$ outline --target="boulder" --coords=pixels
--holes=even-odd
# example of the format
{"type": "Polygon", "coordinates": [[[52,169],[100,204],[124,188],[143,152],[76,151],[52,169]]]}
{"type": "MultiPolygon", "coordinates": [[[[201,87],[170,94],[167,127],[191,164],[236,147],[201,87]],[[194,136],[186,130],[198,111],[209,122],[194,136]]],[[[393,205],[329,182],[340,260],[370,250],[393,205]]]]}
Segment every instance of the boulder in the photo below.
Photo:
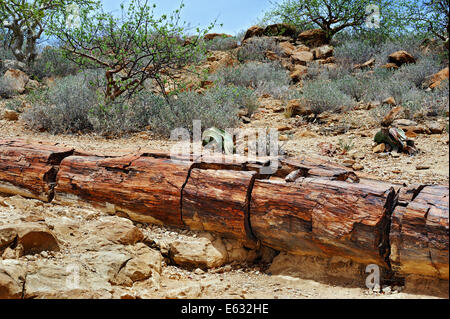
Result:
{"type": "Polygon", "coordinates": [[[0,260],[0,299],[22,299],[23,288],[26,274],[26,267],[19,262],[14,260],[0,260]]]}
{"type": "Polygon", "coordinates": [[[280,59],[280,57],[274,52],[269,50],[265,52],[265,54],[266,58],[272,61],[276,61],[280,59]]]}
{"type": "Polygon", "coordinates": [[[445,124],[434,121],[432,121],[426,123],[426,126],[429,130],[431,135],[432,134],[441,134],[444,132],[445,128],[445,124]]]}
{"type": "Polygon", "coordinates": [[[389,113],[385,116],[381,122],[381,125],[385,127],[386,127],[390,126],[393,122],[404,110],[403,108],[399,106],[400,107],[395,107],[389,111],[389,113]]]}
{"type": "Polygon", "coordinates": [[[384,102],[381,103],[385,104],[389,104],[387,105],[395,106],[396,104],[396,100],[395,102],[394,96],[393,98],[392,96],[388,98],[382,101],[384,102]]]}
{"type": "Polygon", "coordinates": [[[28,69],[25,63],[15,60],[6,59],[2,61],[0,61],[0,70],[3,69],[3,70],[14,69],[19,70],[25,72],[27,72],[28,69]]]}
{"type": "Polygon", "coordinates": [[[200,268],[214,268],[219,267],[226,263],[227,259],[227,251],[224,244],[220,238],[215,240],[211,234],[205,232],[201,237],[191,241],[181,240],[176,240],[170,244],[169,252],[170,258],[175,264],[186,267],[189,267],[193,269],[200,268]]]}
{"type": "Polygon", "coordinates": [[[161,270],[162,256],[160,252],[149,248],[145,244],[139,243],[135,248],[137,256],[127,261],[125,265],[120,270],[112,281],[114,284],[126,286],[132,286],[134,282],[143,281],[152,278],[159,282],[161,270]]]}
{"type": "Polygon", "coordinates": [[[389,55],[388,60],[390,63],[394,63],[395,64],[399,67],[404,64],[415,63],[416,61],[414,57],[410,54],[407,52],[403,50],[399,51],[397,51],[389,55]]]}
{"type": "Polygon", "coordinates": [[[298,41],[304,44],[309,47],[313,48],[322,46],[329,43],[325,31],[321,29],[311,29],[313,30],[308,30],[303,32],[297,37],[297,41],[298,41]]]}
{"type": "Polygon", "coordinates": [[[291,43],[287,41],[286,41],[279,43],[279,46],[283,52],[285,56],[289,56],[288,57],[292,55],[296,49],[296,47],[291,43]]]}
{"type": "Polygon", "coordinates": [[[2,119],[4,119],[10,121],[17,121],[19,117],[19,113],[13,110],[5,109],[5,111],[3,113],[2,119]]]}
{"type": "Polygon", "coordinates": [[[206,34],[204,37],[205,40],[212,40],[216,38],[229,38],[233,36],[227,34],[221,33],[208,33],[210,34],[206,34]]]}
{"type": "MultiPolygon", "coordinates": [[[[22,247],[24,254],[34,254],[39,253],[42,251],[59,251],[59,246],[56,238],[47,226],[43,224],[29,222],[31,223],[10,224],[6,227],[4,226],[0,227],[0,234],[10,235],[14,232],[17,239],[17,245],[22,247]]],[[[0,235],[0,237],[8,237],[4,235],[0,235]]]]}
{"type": "Polygon", "coordinates": [[[295,115],[306,116],[312,114],[313,112],[310,106],[307,105],[306,101],[298,99],[294,99],[296,100],[291,100],[289,101],[286,109],[288,114],[291,114],[291,116],[297,116],[295,115]]]}
{"type": "Polygon", "coordinates": [[[394,70],[398,69],[398,68],[397,64],[393,63],[387,63],[383,65],[382,64],[381,68],[385,68],[390,70],[394,70]]]}
{"type": "Polygon", "coordinates": [[[123,218],[116,216],[108,216],[97,221],[93,223],[94,230],[96,234],[106,238],[110,241],[114,243],[125,245],[133,245],[143,240],[144,236],[141,230],[135,226],[133,224],[131,220],[123,218]]]}
{"type": "Polygon", "coordinates": [[[283,23],[280,23],[276,24],[269,25],[264,29],[263,34],[266,36],[284,36],[292,38],[295,38],[297,34],[297,30],[296,30],[295,26],[289,24],[283,23]]]}
{"type": "Polygon", "coordinates": [[[324,45],[313,49],[312,51],[314,56],[314,59],[326,59],[332,56],[334,52],[334,47],[329,45],[324,45]]]}
{"type": "Polygon", "coordinates": [[[14,69],[8,69],[3,76],[3,80],[6,85],[11,88],[11,91],[15,94],[21,94],[25,92],[27,83],[28,83],[29,79],[29,77],[22,71],[14,69]]]}
{"type": "Polygon", "coordinates": [[[371,59],[361,64],[357,64],[352,68],[356,70],[359,69],[363,70],[369,68],[373,68],[375,65],[375,59],[371,59]]]}
{"type": "Polygon", "coordinates": [[[299,81],[308,73],[308,69],[306,66],[300,65],[295,65],[293,70],[290,74],[291,79],[298,82],[299,81]]]}
{"type": "Polygon", "coordinates": [[[255,37],[259,37],[264,35],[264,29],[258,26],[252,26],[247,30],[245,35],[243,39],[243,42],[250,38],[255,37]]]}
{"type": "Polygon", "coordinates": [[[427,77],[422,84],[423,89],[424,88],[429,88],[433,89],[439,86],[440,86],[441,82],[446,79],[449,79],[449,67],[447,67],[437,73],[427,77]]]}
{"type": "Polygon", "coordinates": [[[309,62],[313,61],[314,56],[313,55],[311,52],[303,51],[299,52],[295,52],[291,57],[292,62],[295,64],[306,65],[308,61],[309,62]]]}

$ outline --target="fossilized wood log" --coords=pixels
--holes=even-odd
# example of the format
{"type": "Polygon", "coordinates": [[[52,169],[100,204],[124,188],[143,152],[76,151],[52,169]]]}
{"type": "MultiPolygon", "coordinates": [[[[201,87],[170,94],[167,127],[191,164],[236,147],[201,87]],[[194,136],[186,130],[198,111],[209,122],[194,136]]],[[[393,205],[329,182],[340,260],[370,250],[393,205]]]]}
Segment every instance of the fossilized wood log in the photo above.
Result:
{"type": "Polygon", "coordinates": [[[397,273],[405,275],[412,274],[428,277],[436,277],[449,280],[449,188],[441,186],[427,186],[421,190],[414,200],[405,207],[398,206],[393,213],[392,224],[390,233],[391,251],[390,259],[392,267],[397,273]]]}
{"type": "Polygon", "coordinates": [[[191,164],[190,162],[175,162],[165,158],[143,157],[139,154],[116,158],[107,158],[87,156],[74,156],[67,158],[61,163],[61,167],[57,176],[58,184],[55,190],[55,200],[60,203],[71,203],[79,201],[87,201],[111,212],[119,212],[127,214],[131,219],[136,221],[177,226],[183,226],[181,218],[181,189],[186,181],[191,164]]]}
{"type": "Polygon", "coordinates": [[[323,178],[301,178],[294,183],[266,181],[256,180],[252,193],[250,223],[253,232],[262,243],[273,248],[301,255],[330,256],[343,256],[361,263],[374,263],[385,266],[388,249],[388,238],[389,215],[395,203],[395,191],[388,185],[384,186],[336,181],[323,178]]]}
{"type": "Polygon", "coordinates": [[[87,202],[113,213],[126,215],[134,221],[153,223],[213,232],[255,245],[255,239],[278,250],[300,255],[321,256],[341,256],[363,264],[375,263],[393,270],[401,276],[423,276],[448,280],[449,187],[414,185],[407,187],[356,176],[353,171],[336,164],[318,159],[260,158],[253,160],[246,158],[209,155],[171,156],[167,152],[138,150],[128,155],[114,156],[88,153],[50,144],[0,140],[0,192],[51,201],[54,193],[56,202],[63,204],[87,202]],[[277,168],[272,174],[261,170],[270,166],[274,160],[277,168]]]}
{"type": "Polygon", "coordinates": [[[25,197],[38,199],[47,202],[51,200],[53,195],[53,188],[55,184],[55,179],[59,165],[62,159],[72,154],[73,149],[59,146],[55,144],[31,144],[24,141],[12,141],[0,140],[0,193],[16,195],[17,194],[25,197]]]}
{"type": "Polygon", "coordinates": [[[243,171],[243,172],[227,170],[204,170],[196,168],[191,171],[188,182],[183,190],[182,203],[182,215],[183,221],[190,229],[197,230],[205,230],[220,234],[226,237],[238,239],[245,241],[254,240],[251,234],[248,222],[250,192],[256,173],[243,171]]]}
{"type": "Polygon", "coordinates": [[[316,158],[299,159],[285,158],[280,161],[281,167],[273,176],[284,178],[294,171],[298,171],[298,177],[321,177],[333,180],[339,180],[343,181],[350,179],[357,182],[359,179],[353,171],[338,164],[316,158]]]}

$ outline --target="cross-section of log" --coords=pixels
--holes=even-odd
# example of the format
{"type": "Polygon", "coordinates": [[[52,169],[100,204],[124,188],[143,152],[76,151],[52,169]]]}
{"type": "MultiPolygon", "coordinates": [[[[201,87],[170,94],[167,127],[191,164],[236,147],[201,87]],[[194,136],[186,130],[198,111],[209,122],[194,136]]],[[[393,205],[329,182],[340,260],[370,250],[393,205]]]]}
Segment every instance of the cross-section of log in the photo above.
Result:
{"type": "Polygon", "coordinates": [[[413,274],[428,277],[436,277],[449,280],[449,188],[442,186],[427,186],[421,190],[414,200],[405,207],[397,207],[393,215],[390,235],[391,247],[391,253],[390,258],[393,269],[400,274],[407,275],[413,274]]]}
{"type": "Polygon", "coordinates": [[[226,237],[238,239],[245,241],[253,239],[248,224],[248,214],[249,194],[256,172],[243,171],[200,169],[194,168],[191,172],[188,182],[183,190],[182,211],[183,222],[192,230],[205,230],[220,234],[226,237]]]}
{"type": "Polygon", "coordinates": [[[187,178],[191,163],[187,161],[173,161],[169,158],[144,156],[139,154],[115,158],[105,158],[94,156],[73,156],[66,159],[61,163],[61,168],[57,176],[58,184],[55,190],[55,201],[68,204],[80,201],[87,201],[94,205],[113,213],[117,212],[126,214],[131,219],[135,221],[176,226],[183,226],[181,218],[181,190],[187,178]]]}
{"type": "Polygon", "coordinates": [[[24,141],[12,141],[0,140],[0,193],[13,194],[17,194],[25,197],[38,199],[46,202],[50,201],[53,195],[53,188],[55,183],[55,179],[60,162],[66,157],[72,154],[73,149],[59,146],[55,144],[28,143],[24,141]]]}
{"type": "Polygon", "coordinates": [[[279,250],[301,255],[326,256],[342,256],[361,263],[374,263],[387,267],[389,217],[395,203],[395,192],[390,185],[376,184],[351,183],[323,178],[300,178],[294,183],[257,180],[254,185],[252,194],[250,210],[250,222],[253,233],[264,244],[279,250]]]}

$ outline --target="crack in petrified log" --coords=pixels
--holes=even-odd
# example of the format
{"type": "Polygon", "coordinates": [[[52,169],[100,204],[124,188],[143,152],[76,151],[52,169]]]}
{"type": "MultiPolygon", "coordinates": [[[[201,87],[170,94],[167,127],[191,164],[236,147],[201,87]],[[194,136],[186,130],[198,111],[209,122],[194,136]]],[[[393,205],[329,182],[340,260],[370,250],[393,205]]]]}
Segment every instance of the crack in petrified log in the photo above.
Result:
{"type": "Polygon", "coordinates": [[[449,192],[448,187],[438,186],[428,186],[423,188],[417,196],[405,207],[398,206],[394,211],[390,236],[391,240],[391,262],[393,270],[400,274],[406,275],[413,274],[431,277],[436,277],[448,280],[449,276],[449,210],[448,206],[449,200],[449,192]]]}
{"type": "Polygon", "coordinates": [[[222,236],[242,240],[249,249],[260,243],[278,250],[301,255],[324,256],[341,256],[363,264],[374,263],[403,275],[417,275],[448,279],[448,187],[419,185],[407,186],[360,178],[348,168],[319,159],[259,158],[255,160],[239,157],[204,155],[172,156],[165,152],[140,150],[117,156],[85,153],[53,144],[34,144],[21,141],[0,141],[0,192],[51,201],[55,193],[54,201],[61,204],[88,203],[114,214],[124,214],[134,221],[216,232],[222,236]],[[271,167],[273,160],[277,160],[277,170],[272,173],[260,169],[271,167]]]}
{"type": "Polygon", "coordinates": [[[376,188],[372,185],[348,183],[324,178],[301,178],[294,183],[266,181],[256,181],[253,190],[251,208],[251,225],[256,236],[266,245],[279,250],[284,250],[301,255],[332,256],[343,256],[361,263],[375,263],[387,267],[384,252],[380,253],[380,245],[385,246],[386,237],[385,228],[389,221],[390,210],[393,205],[395,190],[388,184],[376,188]]]}

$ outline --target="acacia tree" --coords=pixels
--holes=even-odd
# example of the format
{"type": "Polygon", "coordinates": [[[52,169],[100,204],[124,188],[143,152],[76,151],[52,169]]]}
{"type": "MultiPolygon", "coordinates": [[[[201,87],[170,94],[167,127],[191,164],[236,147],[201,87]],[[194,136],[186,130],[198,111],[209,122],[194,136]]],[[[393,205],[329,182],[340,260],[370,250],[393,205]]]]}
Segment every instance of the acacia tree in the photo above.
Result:
{"type": "Polygon", "coordinates": [[[375,4],[379,11],[380,23],[385,27],[389,24],[388,20],[394,16],[398,9],[395,1],[387,0],[286,0],[282,2],[274,4],[274,8],[265,14],[264,21],[279,21],[289,23],[295,25],[301,30],[315,28],[319,28],[325,31],[329,41],[339,32],[345,29],[360,29],[369,21],[374,12],[371,9],[375,4]]]}
{"type": "Polygon", "coordinates": [[[0,27],[9,31],[9,41],[8,45],[17,60],[29,64],[33,62],[37,56],[36,47],[39,40],[47,30],[47,26],[52,22],[53,18],[61,14],[70,4],[75,4],[81,7],[92,9],[98,4],[95,0],[0,0],[0,27]]]}
{"type": "Polygon", "coordinates": [[[155,17],[154,13],[155,5],[149,6],[148,1],[132,0],[126,10],[121,4],[122,14],[118,16],[100,11],[93,13],[82,9],[80,18],[81,22],[80,27],[69,29],[65,27],[63,19],[53,26],[53,32],[64,44],[62,48],[71,60],[83,67],[100,68],[104,70],[105,78],[105,102],[111,102],[123,95],[130,97],[136,92],[142,89],[145,81],[149,79],[155,80],[168,101],[165,86],[167,80],[173,76],[175,72],[180,72],[188,63],[193,62],[203,49],[199,44],[199,40],[213,27],[213,23],[205,30],[197,29],[198,35],[187,40],[184,34],[186,30],[185,24],[180,22],[180,11],[184,5],[183,4],[169,16],[155,17]]]}
{"type": "Polygon", "coordinates": [[[450,29],[449,25],[450,5],[450,0],[427,0],[420,2],[408,0],[406,4],[405,16],[404,20],[410,23],[416,31],[430,34],[448,43],[450,29]]]}

